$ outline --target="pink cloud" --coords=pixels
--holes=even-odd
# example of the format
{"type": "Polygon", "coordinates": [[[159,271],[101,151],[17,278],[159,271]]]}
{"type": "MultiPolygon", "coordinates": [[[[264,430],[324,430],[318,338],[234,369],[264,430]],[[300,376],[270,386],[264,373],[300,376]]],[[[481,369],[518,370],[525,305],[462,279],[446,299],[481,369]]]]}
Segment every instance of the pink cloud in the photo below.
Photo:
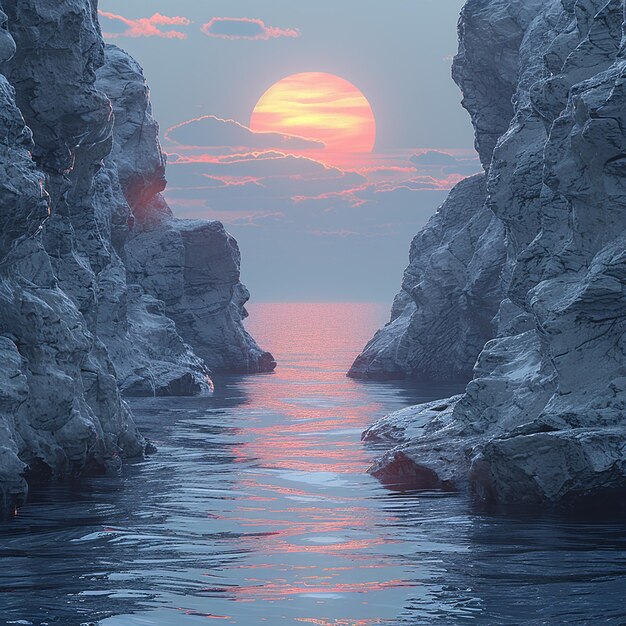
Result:
{"type": "MultiPolygon", "coordinates": [[[[251,152],[245,152],[222,155],[217,155],[205,153],[199,154],[181,155],[174,152],[175,158],[171,164],[197,163],[216,164],[223,165],[264,161],[280,161],[292,155],[275,151],[253,151],[251,152]]],[[[170,155],[168,152],[168,161],[170,161],[170,155]]],[[[301,157],[292,157],[296,159],[301,157]]]]}
{"type": "Polygon", "coordinates": [[[242,187],[250,185],[261,185],[263,178],[259,178],[251,176],[237,176],[215,175],[211,176],[207,175],[207,179],[221,183],[221,187],[242,187]]]}
{"type": "Polygon", "coordinates": [[[342,200],[349,206],[353,208],[359,208],[380,196],[397,192],[440,191],[449,191],[461,180],[465,178],[463,175],[453,174],[447,177],[439,179],[431,176],[419,176],[399,182],[392,181],[392,180],[366,184],[342,190],[325,192],[314,196],[296,195],[291,198],[295,204],[301,204],[307,202],[329,201],[335,199],[342,200]]]}
{"type": "Polygon", "coordinates": [[[326,192],[315,196],[293,196],[292,201],[296,204],[298,204],[309,201],[319,201],[335,199],[342,199],[346,201],[348,205],[357,208],[364,205],[366,201],[357,195],[359,193],[367,190],[371,187],[367,183],[360,186],[343,190],[326,192]]]}
{"type": "Polygon", "coordinates": [[[390,175],[397,174],[412,174],[415,172],[415,168],[406,166],[404,167],[400,166],[388,165],[381,165],[379,166],[374,166],[370,167],[360,168],[359,171],[364,174],[390,175]]]}
{"type": "Polygon", "coordinates": [[[449,191],[462,180],[466,178],[466,175],[454,173],[444,177],[440,178],[432,176],[417,176],[401,184],[384,184],[377,187],[377,192],[382,193],[392,192],[398,189],[406,189],[414,191],[427,190],[432,190],[449,191]]]}
{"type": "Polygon", "coordinates": [[[289,28],[285,29],[266,25],[263,20],[255,18],[245,18],[214,17],[207,23],[202,25],[201,29],[204,34],[211,37],[233,40],[241,39],[250,40],[266,40],[283,37],[292,38],[296,38],[300,36],[299,30],[289,28]]]}
{"type": "Polygon", "coordinates": [[[114,39],[122,37],[159,37],[169,39],[187,39],[187,34],[176,30],[163,30],[162,26],[188,26],[192,23],[188,18],[180,16],[167,16],[157,13],[147,18],[132,19],[113,13],[100,10],[98,12],[101,17],[121,23],[127,28],[120,32],[103,32],[103,36],[108,39],[114,39]]]}

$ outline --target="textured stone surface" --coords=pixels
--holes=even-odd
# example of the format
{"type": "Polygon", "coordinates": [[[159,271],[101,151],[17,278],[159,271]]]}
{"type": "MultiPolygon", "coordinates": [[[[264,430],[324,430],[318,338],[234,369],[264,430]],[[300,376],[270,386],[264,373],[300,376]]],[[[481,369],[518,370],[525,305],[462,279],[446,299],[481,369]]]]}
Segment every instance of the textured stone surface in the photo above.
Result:
{"type": "Polygon", "coordinates": [[[271,354],[262,350],[245,330],[241,321],[247,316],[245,306],[250,294],[239,281],[240,255],[237,244],[219,222],[175,219],[161,194],[165,187],[165,161],[158,139],[158,127],[152,116],[149,94],[141,69],[132,58],[115,46],[106,46],[106,63],[98,72],[98,85],[111,99],[115,115],[114,142],[110,160],[115,164],[125,197],[132,212],[133,224],[127,233],[123,233],[123,219],[116,238],[128,271],[129,281],[141,285],[149,296],[164,301],[164,312],[175,321],[177,331],[212,371],[253,373],[273,370],[276,364],[271,354]]]}
{"type": "Polygon", "coordinates": [[[479,175],[463,181],[453,189],[446,201],[411,244],[410,263],[405,272],[401,291],[394,303],[391,322],[377,333],[350,369],[349,376],[357,378],[388,378],[415,377],[423,380],[470,379],[475,361],[486,341],[494,336],[493,320],[503,295],[502,274],[505,261],[503,225],[485,205],[485,175],[479,175]]]}
{"type": "MultiPolygon", "coordinates": [[[[165,246],[171,238],[178,266],[163,269],[163,292],[180,284],[189,306],[206,301],[215,305],[210,317],[197,307],[198,343],[214,352],[257,363],[266,357],[240,325],[246,293],[237,280],[239,258],[235,243],[216,222],[191,225],[176,221],[159,195],[165,184],[165,163],[158,144],[158,127],[152,117],[146,84],[136,63],[117,48],[105,49],[97,21],[96,1],[89,0],[5,2],[6,15],[0,11],[0,309],[0,513],[7,513],[26,498],[28,477],[60,478],[102,468],[118,468],[122,458],[142,454],[145,444],[119,391],[141,395],[209,393],[212,385],[206,363],[184,341],[164,302],[141,285],[146,270],[133,259],[133,271],[126,270],[127,251],[149,230],[165,246]],[[202,336],[202,324],[213,325],[202,336]]],[[[187,312],[179,300],[178,314],[187,312]]]]}
{"type": "MultiPolygon", "coordinates": [[[[11,27],[18,42],[17,58],[8,67],[9,77],[16,87],[19,104],[35,136],[34,158],[47,175],[46,187],[50,190],[52,211],[44,231],[44,241],[60,286],[74,301],[85,318],[90,331],[104,343],[123,391],[135,394],[162,394],[174,389],[186,394],[209,391],[208,370],[178,336],[172,323],[164,315],[158,324],[161,333],[154,333],[156,309],[133,288],[129,291],[126,270],[118,253],[127,237],[131,212],[120,186],[117,159],[122,165],[122,172],[131,170],[130,158],[137,157],[138,171],[147,166],[145,155],[117,150],[111,154],[114,139],[113,130],[122,127],[125,120],[117,122],[107,95],[95,79],[106,60],[104,46],[91,4],[84,1],[66,2],[55,9],[34,0],[11,10],[11,27]],[[150,323],[143,338],[138,318],[131,319],[133,314],[150,323]],[[51,35],[42,41],[39,34],[48,28],[51,35]],[[146,305],[151,307],[151,317],[147,317],[146,305]]],[[[132,92],[126,75],[118,75],[116,87],[146,113],[147,97],[132,92]]]]}
{"type": "MultiPolygon", "coordinates": [[[[84,165],[71,147],[77,145],[76,136],[69,137],[82,126],[86,140],[95,142],[94,152],[99,150],[99,136],[90,123],[100,118],[99,97],[93,99],[81,80],[91,61],[88,54],[81,69],[68,61],[68,80],[75,79],[80,102],[76,117],[64,124],[53,125],[50,101],[46,107],[37,92],[38,77],[49,68],[50,56],[35,53],[28,22],[41,17],[28,2],[8,5],[11,28],[17,42],[17,60],[3,70],[16,78],[17,100],[35,118],[41,112],[42,146],[38,151],[16,103],[16,92],[3,76],[0,80],[0,347],[0,508],[6,513],[26,497],[27,485],[24,476],[26,470],[51,478],[80,473],[95,467],[116,466],[121,457],[141,454],[144,442],[135,429],[130,413],[120,397],[112,367],[102,343],[91,333],[87,322],[74,301],[61,288],[55,271],[74,251],[74,234],[63,242],[59,234],[69,226],[67,215],[71,194],[59,193],[71,187],[70,172],[58,169],[62,161],[70,170],[76,156],[78,168],[84,165]],[[59,217],[47,233],[48,214],[59,208],[59,217]],[[47,238],[56,256],[49,255],[42,241],[47,238]],[[98,109],[98,113],[87,112],[87,103],[98,109]],[[29,83],[23,76],[31,70],[33,78],[29,83]],[[17,27],[23,9],[26,21],[17,27]]],[[[86,271],[81,271],[77,292],[84,303],[94,291],[86,271]]],[[[2,60],[8,63],[13,46],[7,43],[9,35],[4,30],[0,35],[2,60]]],[[[91,11],[78,13],[80,29],[93,27],[91,11]]],[[[57,114],[69,105],[60,97],[57,114]]],[[[82,144],[86,154],[92,145],[82,144]]],[[[59,27],[58,36],[66,34],[59,27]]]]}
{"type": "Polygon", "coordinates": [[[546,0],[528,0],[517,2],[506,0],[468,0],[462,10],[459,25],[459,49],[453,64],[453,77],[458,84],[463,84],[463,105],[470,113],[475,132],[475,144],[485,170],[489,169],[494,149],[499,137],[507,130],[514,113],[513,99],[517,90],[520,61],[520,45],[527,30],[546,0]]]}
{"type": "Polygon", "coordinates": [[[260,349],[254,340],[243,328],[242,321],[247,315],[244,305],[249,298],[249,293],[239,281],[240,253],[236,242],[225,230],[221,223],[164,218],[157,222],[145,223],[136,228],[126,248],[127,268],[132,279],[143,286],[148,293],[165,302],[165,311],[176,323],[177,330],[212,370],[224,372],[254,373],[274,370],[276,364],[272,356],[260,349]]]}
{"type": "MultiPolygon", "coordinates": [[[[409,474],[430,477],[427,487],[469,489],[485,501],[509,503],[580,503],[590,497],[609,504],[626,489],[626,143],[626,63],[623,33],[624,1],[609,1],[543,2],[519,41],[518,64],[512,74],[511,54],[493,54],[498,45],[492,33],[530,7],[532,2],[469,1],[462,15],[461,36],[490,51],[495,73],[515,77],[513,117],[494,148],[488,176],[488,206],[506,227],[507,292],[496,318],[498,337],[485,345],[465,394],[439,415],[424,420],[425,407],[417,407],[387,418],[368,433],[371,438],[379,431],[396,433],[397,446],[371,469],[391,483],[396,465],[403,479],[409,474]],[[410,412],[422,427],[410,430],[393,424],[411,422],[410,412]]],[[[463,40],[455,71],[477,131],[477,145],[491,146],[489,132],[483,137],[483,120],[492,115],[493,95],[484,83],[474,80],[475,64],[468,59],[463,40]]]]}
{"type": "Polygon", "coordinates": [[[207,366],[182,339],[173,320],[167,316],[164,303],[157,300],[134,281],[125,264],[126,250],[136,218],[130,205],[140,206],[144,197],[161,191],[165,185],[165,161],[158,147],[158,126],[152,115],[148,89],[139,66],[128,54],[113,46],[106,46],[103,66],[98,67],[96,85],[110,100],[114,116],[112,149],[96,181],[95,203],[102,229],[107,231],[107,244],[111,249],[111,264],[99,275],[99,302],[98,335],[105,343],[115,366],[122,389],[129,395],[190,395],[209,392],[212,387],[207,366]]]}

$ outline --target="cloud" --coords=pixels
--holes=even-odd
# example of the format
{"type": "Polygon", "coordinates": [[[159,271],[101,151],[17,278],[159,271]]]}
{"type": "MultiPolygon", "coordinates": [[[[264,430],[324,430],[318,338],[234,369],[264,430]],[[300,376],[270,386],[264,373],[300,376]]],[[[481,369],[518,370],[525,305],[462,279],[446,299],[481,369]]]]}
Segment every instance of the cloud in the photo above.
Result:
{"type": "Polygon", "coordinates": [[[269,132],[257,132],[242,124],[232,119],[223,119],[213,115],[207,115],[185,121],[170,128],[165,132],[166,140],[178,146],[197,147],[227,147],[244,148],[252,150],[292,150],[299,151],[315,149],[322,149],[326,146],[321,142],[307,139],[292,135],[269,132]]]}
{"type": "Polygon", "coordinates": [[[212,209],[237,210],[243,207],[250,207],[256,210],[272,210],[285,205],[292,206],[295,196],[317,197],[321,194],[348,190],[366,184],[366,179],[358,173],[332,168],[308,158],[275,153],[236,154],[231,157],[213,157],[197,160],[180,159],[172,164],[168,171],[168,197],[174,204],[181,198],[206,198],[212,209]]]}
{"type": "Polygon", "coordinates": [[[449,166],[458,164],[461,160],[450,154],[442,151],[434,150],[429,150],[422,153],[413,155],[410,160],[414,165],[423,166],[449,166]]]}
{"type": "Polygon", "coordinates": [[[450,188],[470,169],[474,172],[481,166],[471,153],[437,150],[404,150],[383,155],[370,154],[324,164],[325,151],[297,150],[302,138],[275,134],[259,134],[242,124],[211,115],[178,124],[168,131],[165,145],[171,148],[166,197],[175,213],[181,217],[219,219],[234,233],[243,249],[257,250],[254,264],[244,257],[243,269],[245,278],[261,282],[270,274],[281,284],[289,284],[290,297],[307,297],[299,276],[306,276],[306,289],[323,289],[330,272],[337,281],[352,281],[354,273],[367,272],[377,284],[387,285],[389,275],[395,274],[399,281],[411,239],[445,198],[450,188]]]}
{"type": "Polygon", "coordinates": [[[176,171],[179,176],[184,171],[184,185],[192,184],[193,177],[212,177],[219,176],[265,178],[312,179],[324,178],[333,179],[344,175],[344,171],[329,167],[315,160],[305,157],[275,152],[253,152],[219,156],[208,154],[179,158],[171,163],[170,171],[176,171]]]}
{"type": "Polygon", "coordinates": [[[167,26],[188,26],[192,23],[188,18],[180,16],[167,16],[157,13],[147,18],[132,19],[113,13],[100,10],[98,12],[100,16],[120,25],[125,29],[114,32],[103,32],[103,36],[108,39],[114,39],[124,37],[157,37],[171,39],[187,39],[187,34],[176,30],[163,30],[162,27],[167,26]]]}
{"type": "Polygon", "coordinates": [[[409,197],[412,193],[426,191],[438,191],[447,192],[465,177],[461,175],[453,174],[445,178],[438,178],[430,176],[417,176],[400,182],[394,181],[381,181],[372,183],[362,182],[352,187],[345,187],[341,189],[325,191],[316,195],[299,194],[292,197],[293,202],[297,204],[313,204],[321,202],[339,201],[343,206],[357,208],[365,206],[369,203],[397,202],[397,198],[409,197]]]}
{"type": "Polygon", "coordinates": [[[214,17],[207,23],[202,25],[201,29],[207,36],[212,37],[233,40],[241,39],[248,40],[266,40],[283,37],[296,38],[300,36],[299,30],[295,29],[284,29],[266,25],[261,19],[251,18],[242,18],[214,17]]]}
{"type": "Polygon", "coordinates": [[[329,274],[335,278],[332,284],[351,284],[355,275],[366,273],[371,283],[391,290],[398,288],[411,239],[444,199],[453,180],[436,172],[418,170],[409,164],[410,152],[385,164],[373,156],[355,170],[327,166],[313,159],[274,151],[212,155],[208,151],[198,155],[176,149],[177,159],[168,169],[167,201],[179,217],[219,219],[236,237],[242,250],[256,250],[254,260],[244,254],[242,268],[244,279],[261,285],[271,275],[273,283],[271,297],[310,298],[310,293],[326,293],[329,274]],[[388,287],[389,276],[395,276],[399,284],[388,287]]]}
{"type": "Polygon", "coordinates": [[[449,191],[458,183],[466,177],[462,174],[458,174],[454,173],[442,178],[430,176],[417,176],[401,183],[381,183],[370,187],[370,189],[375,189],[376,193],[386,193],[396,191],[400,189],[406,189],[412,191],[437,190],[444,191],[449,191]]]}
{"type": "Polygon", "coordinates": [[[413,155],[410,159],[410,163],[418,172],[427,173],[433,175],[437,178],[449,178],[454,174],[466,176],[472,175],[482,170],[479,160],[474,156],[470,157],[457,157],[450,153],[438,150],[428,150],[421,153],[413,155]]]}
{"type": "MultiPolygon", "coordinates": [[[[168,173],[169,184],[167,198],[187,213],[202,213],[200,203],[193,207],[186,203],[192,199],[206,198],[205,214],[246,211],[252,213],[282,211],[285,223],[297,214],[307,215],[312,220],[311,229],[319,228],[319,220],[329,211],[342,213],[348,221],[339,229],[330,226],[322,230],[344,230],[350,225],[349,220],[358,219],[361,228],[355,229],[353,223],[349,230],[366,232],[376,228],[376,222],[399,224],[412,223],[417,195],[426,192],[447,193],[464,175],[450,167],[432,166],[419,167],[409,161],[409,155],[390,163],[370,161],[360,168],[351,170],[327,165],[313,158],[274,150],[262,150],[236,151],[229,154],[212,154],[210,146],[193,150],[183,146],[181,151],[177,146],[168,173]],[[373,221],[360,221],[368,214],[373,221]],[[353,209],[361,209],[356,218],[353,209]]],[[[233,122],[225,125],[213,117],[210,125],[217,125],[218,133],[234,131],[237,136],[243,132],[244,139],[254,136],[249,130],[233,122]]],[[[440,158],[438,151],[429,151],[431,161],[440,158]]],[[[388,231],[377,232],[383,236],[388,231]]]]}
{"type": "MultiPolygon", "coordinates": [[[[441,179],[419,174],[408,168],[398,168],[400,172],[413,175],[401,181],[392,180],[371,182],[360,172],[328,167],[309,158],[275,153],[251,153],[197,160],[182,159],[172,165],[168,172],[169,185],[165,195],[172,206],[187,217],[209,216],[235,226],[269,227],[270,223],[284,233],[305,232],[315,235],[377,237],[405,236],[413,231],[437,205],[460,176],[456,175],[441,179]],[[431,198],[426,212],[419,209],[421,198],[431,198]]],[[[388,168],[393,176],[397,168],[388,168]]]]}

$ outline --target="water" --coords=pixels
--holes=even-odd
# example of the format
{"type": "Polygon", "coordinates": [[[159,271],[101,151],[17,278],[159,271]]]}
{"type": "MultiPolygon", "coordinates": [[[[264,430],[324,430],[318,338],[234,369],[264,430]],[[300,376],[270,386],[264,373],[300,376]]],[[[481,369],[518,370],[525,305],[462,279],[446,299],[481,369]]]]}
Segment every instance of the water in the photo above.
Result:
{"type": "Polygon", "coordinates": [[[284,624],[329,626],[387,624],[626,624],[626,521],[565,520],[536,514],[499,516],[476,512],[461,495],[391,494],[365,473],[373,454],[360,443],[360,432],[379,416],[409,404],[454,394],[457,386],[413,388],[399,384],[357,383],[344,377],[351,360],[384,317],[384,308],[368,305],[259,305],[252,309],[251,331],[278,356],[281,367],[274,375],[220,379],[214,398],[141,400],[132,403],[143,431],[158,445],[159,453],[143,461],[127,464],[120,477],[100,476],[75,485],[56,485],[35,495],[15,520],[0,526],[0,623],[75,626],[89,621],[106,626],[191,626],[214,623],[246,625],[284,624]]]}

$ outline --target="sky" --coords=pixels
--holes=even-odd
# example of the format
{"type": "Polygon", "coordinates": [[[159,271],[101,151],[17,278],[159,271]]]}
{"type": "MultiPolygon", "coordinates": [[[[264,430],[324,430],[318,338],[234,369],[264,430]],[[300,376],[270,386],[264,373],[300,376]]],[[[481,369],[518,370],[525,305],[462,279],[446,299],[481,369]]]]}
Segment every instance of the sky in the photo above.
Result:
{"type": "Polygon", "coordinates": [[[274,0],[260,4],[258,0],[100,0],[101,24],[107,40],[129,51],[144,68],[168,161],[166,198],[178,218],[220,219],[239,242],[242,254],[242,278],[256,301],[391,301],[401,282],[411,240],[445,198],[454,182],[479,170],[469,118],[460,105],[461,94],[450,78],[450,64],[457,47],[456,23],[463,0],[274,0]]]}

